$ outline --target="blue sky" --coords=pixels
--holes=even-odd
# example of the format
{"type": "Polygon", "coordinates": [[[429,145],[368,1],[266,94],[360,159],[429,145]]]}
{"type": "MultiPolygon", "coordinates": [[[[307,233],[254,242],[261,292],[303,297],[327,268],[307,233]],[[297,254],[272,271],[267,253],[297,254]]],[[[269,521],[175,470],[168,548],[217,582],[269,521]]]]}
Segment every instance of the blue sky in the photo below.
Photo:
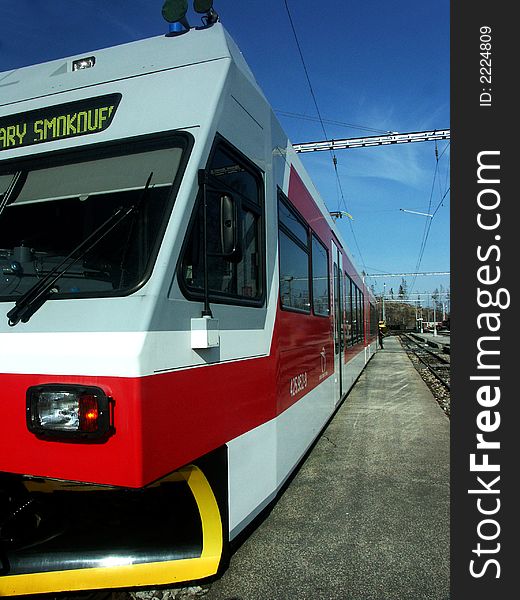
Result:
{"type": "MultiPolygon", "coordinates": [[[[373,135],[387,131],[404,132],[449,128],[449,0],[406,0],[330,0],[322,2],[307,0],[215,0],[214,6],[223,23],[238,44],[293,143],[325,139],[286,9],[288,5],[328,140],[373,135]]],[[[438,141],[436,158],[434,142],[336,151],[339,182],[328,151],[301,156],[330,210],[347,210],[354,218],[337,221],[359,268],[370,274],[416,272],[423,242],[427,235],[419,271],[450,271],[449,246],[449,141],[438,141]],[[400,210],[435,212],[433,219],[400,210]]],[[[162,0],[0,0],[0,71],[165,33],[168,28],[161,15],[162,0]]],[[[423,277],[407,277],[407,284],[415,292],[430,292],[436,288],[449,288],[449,276],[423,277]]],[[[398,290],[401,278],[384,277],[366,280],[380,290],[398,290]]],[[[200,25],[200,18],[188,4],[190,25],[200,25]]]]}

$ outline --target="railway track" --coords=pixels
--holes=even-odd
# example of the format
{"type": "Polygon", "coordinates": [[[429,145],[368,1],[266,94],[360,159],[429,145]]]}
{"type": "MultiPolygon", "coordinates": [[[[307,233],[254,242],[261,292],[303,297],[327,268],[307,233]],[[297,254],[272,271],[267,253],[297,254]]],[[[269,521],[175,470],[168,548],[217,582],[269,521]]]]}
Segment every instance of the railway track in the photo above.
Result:
{"type": "Polygon", "coordinates": [[[450,415],[450,357],[441,350],[432,348],[416,340],[407,334],[399,335],[400,342],[402,346],[406,351],[412,362],[427,384],[430,388],[435,398],[447,415],[450,415]]]}

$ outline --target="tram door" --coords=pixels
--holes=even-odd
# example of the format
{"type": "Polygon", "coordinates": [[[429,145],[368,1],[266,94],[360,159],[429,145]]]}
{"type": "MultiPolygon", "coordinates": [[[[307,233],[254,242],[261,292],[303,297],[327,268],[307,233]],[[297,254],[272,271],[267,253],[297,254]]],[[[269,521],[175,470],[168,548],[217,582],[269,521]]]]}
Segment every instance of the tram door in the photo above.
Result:
{"type": "Polygon", "coordinates": [[[343,355],[343,317],[344,313],[343,306],[344,301],[343,296],[343,280],[342,257],[337,246],[332,241],[333,275],[333,307],[334,341],[335,402],[338,403],[343,395],[343,370],[344,366],[343,355]]]}

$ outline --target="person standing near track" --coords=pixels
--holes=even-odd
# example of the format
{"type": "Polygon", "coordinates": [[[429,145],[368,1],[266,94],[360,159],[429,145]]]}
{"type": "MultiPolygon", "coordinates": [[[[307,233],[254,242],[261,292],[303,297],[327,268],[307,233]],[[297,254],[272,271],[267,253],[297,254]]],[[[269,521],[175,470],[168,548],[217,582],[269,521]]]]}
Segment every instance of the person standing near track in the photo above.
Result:
{"type": "Polygon", "coordinates": [[[378,342],[379,340],[380,349],[384,349],[383,342],[383,332],[381,327],[379,327],[378,330],[378,342]]]}

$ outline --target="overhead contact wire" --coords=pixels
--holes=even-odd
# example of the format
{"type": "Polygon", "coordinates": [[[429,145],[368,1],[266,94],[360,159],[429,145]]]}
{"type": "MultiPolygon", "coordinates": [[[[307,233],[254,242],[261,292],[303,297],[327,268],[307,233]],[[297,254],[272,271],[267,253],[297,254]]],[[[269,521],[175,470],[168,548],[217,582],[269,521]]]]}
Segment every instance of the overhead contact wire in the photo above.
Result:
{"type": "MultiPolygon", "coordinates": [[[[308,84],[310,91],[318,117],[325,139],[328,139],[328,137],[318,104],[306,64],[298,37],[287,1],[288,0],[284,0],[285,6],[291,27],[308,84]]],[[[337,158],[333,150],[329,150],[331,155],[335,173],[340,191],[341,200],[346,211],[346,212],[350,212],[347,206],[337,168],[337,158]]],[[[366,268],[364,264],[364,260],[357,241],[351,221],[349,220],[350,227],[355,244],[359,254],[360,259],[366,274],[366,268]]]]}

